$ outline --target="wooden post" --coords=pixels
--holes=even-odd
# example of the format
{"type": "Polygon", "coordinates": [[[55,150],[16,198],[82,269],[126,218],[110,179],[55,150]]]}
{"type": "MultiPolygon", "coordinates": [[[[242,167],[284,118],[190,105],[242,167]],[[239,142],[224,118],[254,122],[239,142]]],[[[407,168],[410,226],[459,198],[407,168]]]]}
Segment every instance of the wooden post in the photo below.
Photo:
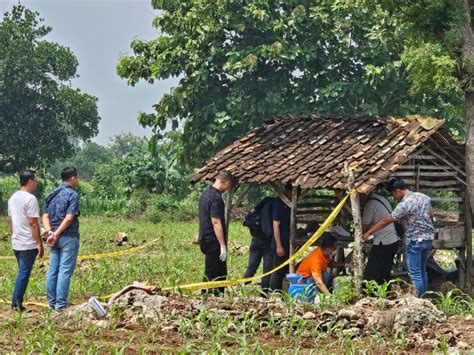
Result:
{"type": "Polygon", "coordinates": [[[352,192],[354,188],[354,176],[352,170],[349,169],[346,162],[345,167],[346,174],[348,181],[347,188],[350,193],[350,197],[352,213],[354,225],[354,255],[353,259],[354,273],[354,285],[357,293],[359,296],[362,292],[363,264],[362,236],[362,229],[359,194],[357,192],[353,193],[352,192]]]}
{"type": "MultiPolygon", "coordinates": [[[[289,256],[290,258],[294,255],[296,246],[297,222],[296,218],[298,199],[298,186],[294,185],[292,187],[291,205],[290,220],[290,245],[289,256]]],[[[289,267],[291,273],[295,273],[295,262],[291,260],[289,267]]]]}
{"type": "Polygon", "coordinates": [[[229,236],[228,234],[231,218],[231,213],[233,205],[232,203],[234,194],[238,187],[238,184],[234,185],[227,192],[225,206],[225,234],[228,240],[229,236]]]}

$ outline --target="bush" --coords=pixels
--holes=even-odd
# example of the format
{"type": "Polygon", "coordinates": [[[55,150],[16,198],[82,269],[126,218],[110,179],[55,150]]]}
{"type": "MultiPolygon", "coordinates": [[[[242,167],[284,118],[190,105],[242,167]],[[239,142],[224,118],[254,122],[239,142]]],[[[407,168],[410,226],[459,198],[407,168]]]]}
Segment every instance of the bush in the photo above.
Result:
{"type": "Polygon", "coordinates": [[[186,221],[198,218],[198,194],[194,192],[182,200],[178,201],[173,197],[169,195],[156,195],[150,200],[149,204],[144,213],[144,218],[148,221],[155,223],[166,221],[186,221]]]}
{"type": "Polygon", "coordinates": [[[127,204],[128,215],[133,216],[142,215],[146,210],[150,203],[152,197],[151,193],[144,189],[140,189],[132,192],[130,199],[127,204]]]}

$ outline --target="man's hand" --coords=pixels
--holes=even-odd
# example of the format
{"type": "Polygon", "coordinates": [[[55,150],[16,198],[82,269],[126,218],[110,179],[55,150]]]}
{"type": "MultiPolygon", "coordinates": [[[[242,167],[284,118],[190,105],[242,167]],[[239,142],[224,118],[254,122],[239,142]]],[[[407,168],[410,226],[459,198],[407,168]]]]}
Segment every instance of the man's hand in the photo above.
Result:
{"type": "Polygon", "coordinates": [[[283,245],[277,245],[276,252],[277,256],[282,257],[285,255],[285,251],[283,247],[281,246],[283,245]]]}
{"type": "Polygon", "coordinates": [[[39,259],[43,258],[44,254],[44,249],[42,244],[41,244],[37,247],[38,251],[38,258],[41,258],[39,259]]]}
{"type": "Polygon", "coordinates": [[[220,248],[220,254],[219,258],[221,262],[225,262],[227,259],[227,249],[225,245],[222,245],[220,248]]]}
{"type": "Polygon", "coordinates": [[[367,241],[369,238],[371,234],[371,233],[366,232],[366,233],[363,234],[362,239],[365,241],[367,241]]]}
{"type": "Polygon", "coordinates": [[[54,247],[54,246],[57,242],[59,238],[59,235],[55,232],[49,232],[48,235],[48,239],[47,237],[46,243],[48,247],[54,247]]]}

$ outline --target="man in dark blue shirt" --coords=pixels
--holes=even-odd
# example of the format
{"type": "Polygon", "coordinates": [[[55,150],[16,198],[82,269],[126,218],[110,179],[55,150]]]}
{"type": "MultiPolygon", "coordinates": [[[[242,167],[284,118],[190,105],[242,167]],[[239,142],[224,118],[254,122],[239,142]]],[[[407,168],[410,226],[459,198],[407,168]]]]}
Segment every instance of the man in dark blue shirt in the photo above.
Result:
{"type": "Polygon", "coordinates": [[[73,167],[66,167],[61,171],[62,183],[46,197],[44,206],[43,223],[48,236],[46,243],[50,248],[50,262],[46,280],[47,288],[47,298],[50,309],[58,311],[67,307],[67,301],[71,278],[76,265],[77,257],[79,249],[79,196],[76,190],[78,183],[78,177],[77,170],[73,167]]]}
{"type": "MultiPolygon", "coordinates": [[[[285,204],[281,198],[276,198],[273,203],[272,208],[273,232],[273,239],[272,244],[274,252],[273,261],[273,266],[274,268],[286,261],[289,257],[290,235],[290,208],[285,204]]],[[[289,267],[287,266],[279,270],[278,270],[271,274],[270,285],[270,289],[274,291],[282,289],[282,282],[285,276],[289,271],[289,267]]],[[[291,185],[285,185],[285,196],[291,199],[291,185]]]]}

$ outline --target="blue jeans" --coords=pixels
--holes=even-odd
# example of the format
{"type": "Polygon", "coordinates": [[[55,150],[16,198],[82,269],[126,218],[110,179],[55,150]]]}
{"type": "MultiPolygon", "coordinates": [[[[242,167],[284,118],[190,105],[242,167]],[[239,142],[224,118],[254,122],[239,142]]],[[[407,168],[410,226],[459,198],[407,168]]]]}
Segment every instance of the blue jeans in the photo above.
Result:
{"type": "Polygon", "coordinates": [[[14,253],[17,260],[18,266],[18,272],[15,283],[14,288],[12,299],[12,309],[24,309],[23,305],[23,301],[24,295],[26,291],[30,276],[38,251],[36,248],[31,250],[26,250],[18,251],[14,250],[14,253]]]}
{"type": "MultiPolygon", "coordinates": [[[[326,286],[329,290],[329,288],[331,285],[331,276],[329,272],[328,271],[324,271],[322,276],[323,280],[323,282],[326,286]]],[[[315,279],[314,281],[313,277],[309,277],[302,279],[301,283],[302,282],[304,284],[315,284],[315,279]]],[[[320,291],[319,288],[318,291],[320,291]]]]}
{"type": "Polygon", "coordinates": [[[72,274],[75,268],[79,249],[79,238],[75,237],[61,236],[56,245],[50,249],[50,261],[49,268],[46,279],[47,297],[50,309],[55,310],[61,310],[67,308],[67,303],[68,295],[72,274]]]}
{"type": "Polygon", "coordinates": [[[406,254],[408,270],[411,280],[418,292],[418,297],[422,297],[428,289],[428,278],[426,268],[427,263],[432,247],[432,240],[427,240],[420,242],[416,242],[410,241],[406,246],[406,254]]]}

